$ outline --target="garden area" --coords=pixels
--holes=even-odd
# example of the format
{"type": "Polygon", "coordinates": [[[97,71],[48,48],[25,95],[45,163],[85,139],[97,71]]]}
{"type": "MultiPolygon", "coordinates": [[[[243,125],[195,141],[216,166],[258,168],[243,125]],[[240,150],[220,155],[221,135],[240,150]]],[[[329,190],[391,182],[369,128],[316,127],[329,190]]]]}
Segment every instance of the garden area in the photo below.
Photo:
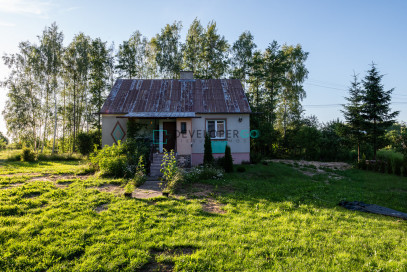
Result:
{"type": "Polygon", "coordinates": [[[0,151],[0,271],[227,271],[288,271],[345,271],[407,271],[406,222],[397,218],[347,210],[337,205],[341,201],[360,201],[372,203],[407,212],[407,179],[399,175],[362,170],[345,165],[315,165],[298,161],[263,161],[257,164],[235,165],[232,173],[217,169],[208,171],[203,167],[191,171],[188,178],[172,191],[169,197],[160,196],[148,199],[125,197],[126,187],[134,178],[118,178],[104,175],[90,166],[90,162],[86,157],[76,156],[43,157],[31,162],[9,159],[21,153],[20,151],[0,151]]]}

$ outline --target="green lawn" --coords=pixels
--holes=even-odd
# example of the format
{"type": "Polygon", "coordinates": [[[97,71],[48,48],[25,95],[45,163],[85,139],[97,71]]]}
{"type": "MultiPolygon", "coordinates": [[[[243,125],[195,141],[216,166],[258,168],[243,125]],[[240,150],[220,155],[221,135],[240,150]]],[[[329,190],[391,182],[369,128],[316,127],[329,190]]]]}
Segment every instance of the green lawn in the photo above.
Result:
{"type": "Polygon", "coordinates": [[[355,170],[333,171],[344,178],[339,179],[328,172],[310,177],[287,165],[275,163],[267,165],[246,166],[247,172],[227,175],[224,181],[203,181],[204,184],[187,186],[182,195],[175,198],[160,198],[149,200],[128,199],[111,193],[101,191],[96,187],[105,184],[124,184],[123,180],[102,179],[95,177],[83,179],[73,177],[64,183],[56,181],[31,181],[25,176],[16,173],[53,174],[73,174],[81,172],[87,165],[83,162],[56,162],[26,163],[2,161],[0,165],[0,211],[0,271],[159,271],[365,271],[407,271],[407,222],[395,218],[346,210],[336,205],[341,200],[356,200],[382,205],[407,213],[407,178],[355,170]],[[211,213],[203,210],[203,204],[214,201],[224,213],[211,213]],[[210,199],[199,197],[198,188],[205,188],[210,199]],[[12,183],[23,183],[13,187],[12,183]]]}

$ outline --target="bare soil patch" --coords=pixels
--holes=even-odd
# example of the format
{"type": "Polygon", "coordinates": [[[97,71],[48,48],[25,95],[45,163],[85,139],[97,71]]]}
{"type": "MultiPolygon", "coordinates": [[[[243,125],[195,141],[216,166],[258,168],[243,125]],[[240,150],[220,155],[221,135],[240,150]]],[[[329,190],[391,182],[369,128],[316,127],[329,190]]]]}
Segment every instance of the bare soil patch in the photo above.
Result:
{"type": "Polygon", "coordinates": [[[199,198],[205,200],[201,203],[202,209],[206,212],[220,214],[224,214],[227,212],[222,209],[225,205],[219,202],[214,198],[221,193],[232,193],[233,189],[229,187],[221,187],[217,189],[212,185],[200,183],[194,183],[187,188],[181,189],[179,192],[180,195],[185,195],[189,198],[199,198]]]}
{"type": "Polygon", "coordinates": [[[341,162],[321,162],[315,161],[293,160],[273,159],[274,160],[269,160],[267,161],[275,162],[279,162],[293,165],[297,164],[300,166],[310,166],[310,165],[314,166],[319,169],[322,168],[329,168],[333,170],[346,170],[351,168],[351,165],[347,163],[341,162]]]}
{"type": "Polygon", "coordinates": [[[105,184],[97,187],[88,187],[91,189],[96,189],[100,191],[101,192],[112,193],[118,196],[123,195],[125,189],[118,185],[109,184],[105,184]]]}
{"type": "Polygon", "coordinates": [[[227,212],[222,209],[225,205],[220,203],[215,200],[211,198],[209,198],[203,203],[202,204],[202,209],[206,212],[220,214],[224,214],[227,212]]]}
{"type": "Polygon", "coordinates": [[[170,260],[166,260],[165,262],[159,262],[157,261],[158,257],[170,257],[184,255],[189,255],[194,253],[195,249],[194,247],[186,246],[176,247],[178,248],[160,250],[158,249],[154,249],[150,250],[150,255],[152,255],[152,260],[141,268],[139,271],[149,272],[156,271],[163,271],[168,272],[173,271],[174,267],[174,262],[170,260]]]}
{"type": "MultiPolygon", "coordinates": [[[[325,162],[296,160],[289,160],[275,159],[273,160],[269,160],[269,162],[276,162],[288,164],[292,166],[297,168],[298,171],[310,177],[313,177],[320,174],[327,174],[328,179],[333,179],[338,180],[344,178],[336,173],[330,171],[333,170],[346,170],[351,168],[350,164],[342,162],[325,162]]],[[[329,184],[329,180],[323,181],[327,184],[329,184]]]]}
{"type": "Polygon", "coordinates": [[[99,213],[108,209],[108,204],[103,204],[98,206],[95,208],[95,210],[98,214],[99,213]]]}

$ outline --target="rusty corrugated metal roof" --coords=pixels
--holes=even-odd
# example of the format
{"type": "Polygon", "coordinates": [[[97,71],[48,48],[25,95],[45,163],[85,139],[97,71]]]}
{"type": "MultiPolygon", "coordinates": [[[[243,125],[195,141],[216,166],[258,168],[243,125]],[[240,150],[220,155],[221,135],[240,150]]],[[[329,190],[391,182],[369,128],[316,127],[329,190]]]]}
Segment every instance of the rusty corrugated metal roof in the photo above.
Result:
{"type": "Polygon", "coordinates": [[[156,112],[213,113],[252,113],[240,81],[236,79],[182,80],[158,79],[153,80],[135,79],[118,79],[112,89],[104,104],[100,113],[105,114],[120,114],[156,112]]]}
{"type": "Polygon", "coordinates": [[[192,118],[196,117],[195,112],[132,112],[122,116],[122,117],[127,118],[137,117],[138,118],[192,118]]]}

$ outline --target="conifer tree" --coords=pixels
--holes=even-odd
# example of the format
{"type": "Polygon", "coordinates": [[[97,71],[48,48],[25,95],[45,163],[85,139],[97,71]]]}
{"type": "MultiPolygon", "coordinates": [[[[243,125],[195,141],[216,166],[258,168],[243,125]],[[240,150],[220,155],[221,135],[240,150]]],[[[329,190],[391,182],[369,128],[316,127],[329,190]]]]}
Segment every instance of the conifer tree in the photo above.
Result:
{"type": "Polygon", "coordinates": [[[203,160],[204,165],[209,165],[213,164],[214,159],[212,153],[211,139],[210,138],[209,133],[207,133],[205,134],[204,151],[204,162],[203,160]]]}
{"type": "Polygon", "coordinates": [[[379,140],[384,136],[387,128],[391,126],[395,122],[394,118],[398,115],[399,111],[391,112],[390,106],[391,95],[394,89],[392,89],[385,91],[382,83],[381,82],[383,75],[380,75],[374,63],[372,63],[371,67],[362,83],[364,87],[362,116],[364,119],[364,126],[368,136],[368,139],[372,142],[374,153],[374,160],[376,160],[376,153],[380,144],[379,140]]]}
{"type": "Polygon", "coordinates": [[[227,145],[225,150],[224,167],[225,172],[229,173],[232,172],[233,172],[233,159],[231,153],[231,149],[229,145],[227,145]]]}
{"type": "Polygon", "coordinates": [[[358,161],[360,161],[360,145],[362,141],[364,135],[363,130],[363,118],[361,114],[363,106],[362,103],[363,95],[360,81],[358,81],[357,75],[354,73],[353,80],[351,83],[351,87],[349,89],[349,97],[345,98],[349,103],[346,105],[344,105],[344,110],[341,110],[344,116],[349,128],[348,135],[352,143],[357,146],[358,154],[358,161]]]}

